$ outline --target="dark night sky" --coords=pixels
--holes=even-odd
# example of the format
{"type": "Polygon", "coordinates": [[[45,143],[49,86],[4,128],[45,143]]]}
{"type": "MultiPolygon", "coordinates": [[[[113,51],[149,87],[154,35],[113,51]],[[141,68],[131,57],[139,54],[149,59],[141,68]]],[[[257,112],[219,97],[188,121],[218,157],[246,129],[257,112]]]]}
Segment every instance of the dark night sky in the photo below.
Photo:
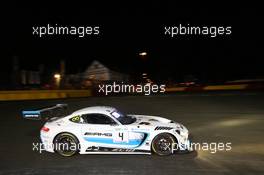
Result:
{"type": "Polygon", "coordinates": [[[7,22],[8,35],[6,35],[5,49],[9,54],[3,55],[1,67],[1,72],[7,72],[11,70],[11,58],[14,56],[19,56],[21,67],[28,69],[35,69],[38,65],[42,63],[50,69],[54,70],[58,68],[59,59],[64,59],[66,62],[67,73],[75,73],[78,71],[82,71],[89,65],[92,60],[96,59],[116,70],[133,74],[141,67],[142,63],[137,54],[141,51],[148,51],[147,68],[154,78],[161,78],[165,79],[169,77],[176,79],[188,74],[192,74],[202,79],[211,79],[213,80],[263,76],[264,74],[261,62],[262,57],[260,44],[263,40],[260,36],[260,30],[259,26],[262,21],[259,10],[252,8],[225,8],[227,9],[185,8],[177,7],[166,4],[153,4],[146,6],[128,5],[121,8],[111,8],[103,7],[47,9],[45,8],[16,8],[9,12],[7,22]],[[32,26],[43,25],[49,24],[71,25],[75,26],[84,25],[99,25],[101,34],[99,38],[94,36],[84,38],[57,36],[53,36],[41,38],[32,35],[32,26]],[[202,26],[232,26],[232,35],[216,38],[211,38],[207,36],[181,36],[177,38],[169,38],[164,35],[164,25],[178,25],[181,23],[202,26]]]}

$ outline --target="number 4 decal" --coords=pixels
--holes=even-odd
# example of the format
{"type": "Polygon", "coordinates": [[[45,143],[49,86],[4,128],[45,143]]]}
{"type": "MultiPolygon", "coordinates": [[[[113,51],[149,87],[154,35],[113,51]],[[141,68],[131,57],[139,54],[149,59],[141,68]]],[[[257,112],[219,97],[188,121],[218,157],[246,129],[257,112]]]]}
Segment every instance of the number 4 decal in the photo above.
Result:
{"type": "Polygon", "coordinates": [[[113,135],[113,140],[115,143],[122,142],[128,142],[128,132],[126,131],[124,132],[115,132],[113,135]]]}
{"type": "Polygon", "coordinates": [[[123,142],[124,137],[123,139],[124,133],[119,132],[119,136],[123,142]]]}

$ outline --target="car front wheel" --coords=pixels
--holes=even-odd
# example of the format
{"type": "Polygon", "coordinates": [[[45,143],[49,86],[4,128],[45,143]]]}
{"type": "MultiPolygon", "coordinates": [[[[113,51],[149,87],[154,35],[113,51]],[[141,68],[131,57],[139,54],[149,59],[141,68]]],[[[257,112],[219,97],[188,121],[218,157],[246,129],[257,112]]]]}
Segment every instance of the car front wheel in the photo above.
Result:
{"type": "Polygon", "coordinates": [[[152,144],[152,151],[158,155],[162,155],[161,156],[165,155],[169,155],[173,154],[176,143],[177,143],[174,137],[170,134],[166,133],[163,133],[158,135],[153,139],[152,144]]]}

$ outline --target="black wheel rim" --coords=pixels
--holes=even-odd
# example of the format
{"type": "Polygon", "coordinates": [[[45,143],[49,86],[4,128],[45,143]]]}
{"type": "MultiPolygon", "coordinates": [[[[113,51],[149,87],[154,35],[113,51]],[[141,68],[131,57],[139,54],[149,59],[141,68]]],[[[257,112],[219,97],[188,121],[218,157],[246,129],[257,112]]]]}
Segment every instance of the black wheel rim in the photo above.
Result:
{"type": "Polygon", "coordinates": [[[77,146],[75,139],[71,136],[67,135],[63,135],[59,137],[58,138],[56,141],[55,150],[60,154],[64,156],[70,156],[76,153],[77,152],[77,148],[78,144],[77,146]]]}
{"type": "Polygon", "coordinates": [[[172,154],[172,150],[173,142],[172,138],[164,136],[161,136],[157,138],[154,143],[154,149],[157,154],[162,155],[168,155],[172,154]]]}

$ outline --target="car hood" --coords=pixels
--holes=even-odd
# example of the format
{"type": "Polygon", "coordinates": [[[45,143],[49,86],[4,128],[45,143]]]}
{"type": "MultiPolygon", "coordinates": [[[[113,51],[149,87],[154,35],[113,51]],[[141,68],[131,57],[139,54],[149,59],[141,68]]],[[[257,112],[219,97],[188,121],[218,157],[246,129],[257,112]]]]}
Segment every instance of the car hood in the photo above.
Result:
{"type": "Polygon", "coordinates": [[[179,123],[172,121],[172,120],[157,116],[140,115],[128,115],[136,118],[136,121],[132,124],[135,125],[139,125],[153,127],[158,127],[156,126],[165,127],[173,127],[171,128],[185,127],[179,123]]]}

